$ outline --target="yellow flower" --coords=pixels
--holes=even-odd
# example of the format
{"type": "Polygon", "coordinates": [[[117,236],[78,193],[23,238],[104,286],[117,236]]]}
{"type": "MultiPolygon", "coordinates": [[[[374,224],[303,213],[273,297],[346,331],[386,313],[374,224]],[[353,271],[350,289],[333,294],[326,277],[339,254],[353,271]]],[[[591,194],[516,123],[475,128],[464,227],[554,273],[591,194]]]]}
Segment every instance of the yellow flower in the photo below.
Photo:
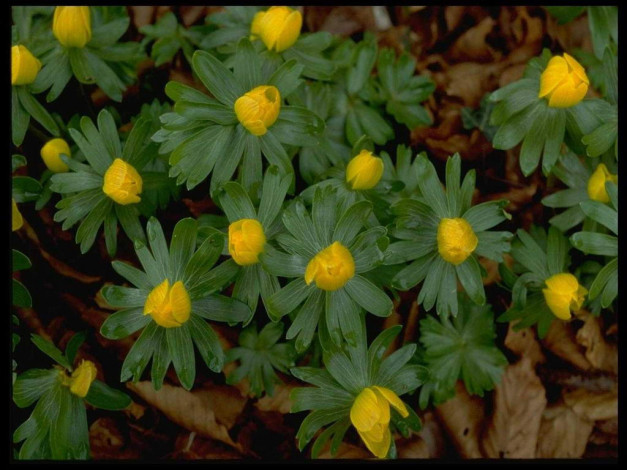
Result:
{"type": "Polygon", "coordinates": [[[234,108],[235,112],[240,123],[252,134],[258,136],[264,135],[267,131],[274,123],[278,117],[281,106],[281,98],[279,90],[273,86],[262,85],[255,88],[249,91],[235,101],[234,108]]]}
{"type": "Polygon", "coordinates": [[[86,360],[82,360],[79,366],[72,373],[71,377],[67,377],[64,371],[62,374],[62,381],[64,385],[69,386],[71,392],[80,397],[85,397],[88,393],[90,387],[94,380],[96,379],[97,371],[96,367],[93,362],[86,360]]]}
{"type": "Polygon", "coordinates": [[[604,203],[608,203],[610,199],[605,186],[606,182],[610,181],[617,184],[617,175],[610,173],[605,164],[601,163],[592,174],[588,181],[587,190],[590,199],[604,203]]]}
{"type": "Polygon", "coordinates": [[[569,273],[558,273],[545,280],[547,288],[543,289],[544,298],[547,304],[555,316],[563,320],[567,320],[571,318],[570,310],[576,311],[580,309],[588,292],[587,289],[579,284],[575,276],[569,273]]]}
{"type": "Polygon", "coordinates": [[[134,167],[117,157],[105,173],[104,177],[103,192],[112,199],[119,204],[124,205],[140,202],[139,194],[141,194],[143,182],[141,177],[134,167]]]}
{"type": "Polygon", "coordinates": [[[144,315],[150,314],[155,322],[159,325],[166,328],[179,327],[188,320],[191,312],[191,302],[187,291],[181,280],[170,286],[168,279],[165,279],[162,283],[153,289],[148,296],[144,306],[144,315]]]}
{"type": "Polygon", "coordinates": [[[305,275],[306,284],[310,285],[313,280],[318,288],[328,291],[334,291],[344,286],[348,280],[354,276],[355,270],[354,260],[349,250],[338,241],[334,243],[317,253],[309,262],[306,268],[305,275]]]}
{"type": "Polygon", "coordinates": [[[346,180],[354,190],[365,190],[370,189],[376,186],[382,177],[384,167],[382,159],[373,155],[370,151],[363,149],[358,155],[351,159],[347,166],[346,173],[346,180]]]}
{"type": "Polygon", "coordinates": [[[390,389],[377,386],[372,386],[363,389],[354,401],[350,411],[350,420],[369,450],[378,458],[385,458],[389,450],[391,439],[391,433],[389,428],[390,416],[390,405],[400,413],[403,418],[407,417],[409,413],[403,401],[390,389]]]}
{"type": "Polygon", "coordinates": [[[20,212],[14,199],[12,197],[12,231],[15,231],[20,229],[23,225],[23,218],[20,212]]]}
{"type": "Polygon", "coordinates": [[[257,39],[261,34],[261,21],[267,12],[263,11],[258,11],[255,15],[251,24],[250,39],[253,40],[257,39]]]}
{"type": "Polygon", "coordinates": [[[60,173],[69,171],[69,167],[61,160],[60,155],[63,154],[69,157],[71,156],[70,148],[67,142],[61,138],[54,138],[46,143],[41,149],[40,153],[43,160],[48,169],[55,173],[60,173]]]}
{"type": "Polygon", "coordinates": [[[16,45],[11,48],[11,85],[23,85],[30,84],[34,82],[42,66],[41,62],[23,45],[16,45]]]}
{"type": "Polygon", "coordinates": [[[582,100],[588,91],[589,81],[584,68],[572,57],[568,54],[564,53],[563,57],[555,56],[551,58],[546,68],[543,72],[540,79],[540,85],[539,98],[548,97],[550,107],[563,108],[574,106],[582,100]]]}
{"type": "Polygon", "coordinates": [[[228,228],[228,249],[230,254],[238,265],[244,266],[258,263],[259,254],[263,252],[266,239],[261,223],[254,219],[241,219],[230,224],[228,228]]]}
{"type": "Polygon", "coordinates": [[[297,40],[300,34],[302,23],[302,16],[300,11],[292,9],[286,6],[272,6],[267,11],[258,12],[255,16],[251,25],[251,35],[254,37],[260,37],[268,49],[278,52],[282,52],[292,46],[297,40]]]}
{"type": "Polygon", "coordinates": [[[54,12],[52,29],[54,35],[61,44],[66,47],[72,47],[83,48],[91,39],[92,35],[91,26],[90,11],[88,6],[57,6],[54,12]]]}
{"type": "Polygon", "coordinates": [[[438,251],[444,260],[455,265],[459,265],[467,259],[475,249],[478,243],[478,239],[469,223],[464,218],[442,218],[439,224],[437,232],[437,237],[438,251]]]}

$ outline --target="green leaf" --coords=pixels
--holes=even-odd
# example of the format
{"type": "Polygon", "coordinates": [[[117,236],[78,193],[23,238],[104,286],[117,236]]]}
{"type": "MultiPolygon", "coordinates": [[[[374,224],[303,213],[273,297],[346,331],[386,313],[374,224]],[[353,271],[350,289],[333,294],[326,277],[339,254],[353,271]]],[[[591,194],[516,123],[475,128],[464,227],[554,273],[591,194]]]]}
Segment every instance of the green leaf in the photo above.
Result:
{"type": "Polygon", "coordinates": [[[106,410],[121,410],[127,408],[131,403],[130,397],[126,394],[118,390],[112,388],[99,380],[95,380],[91,385],[87,394],[85,397],[85,401],[94,407],[106,410]]]}
{"type": "Polygon", "coordinates": [[[248,320],[252,314],[249,307],[244,303],[232,298],[216,294],[197,300],[192,303],[192,311],[198,315],[209,320],[223,322],[231,324],[242,322],[248,320]]]}
{"type": "Polygon", "coordinates": [[[234,102],[248,90],[244,90],[237,80],[235,80],[230,70],[221,62],[208,52],[199,50],[194,53],[192,61],[194,70],[198,75],[205,86],[212,94],[216,99],[230,108],[234,107],[234,102]]]}
{"type": "Polygon", "coordinates": [[[152,319],[150,315],[143,315],[143,307],[139,307],[122,310],[113,314],[106,319],[100,328],[100,332],[105,338],[112,339],[122,339],[143,328],[149,324],[152,319]]]}
{"type": "Polygon", "coordinates": [[[18,375],[13,386],[13,400],[19,408],[24,408],[29,406],[41,397],[45,393],[52,388],[53,384],[59,379],[59,371],[55,369],[31,369],[18,375]]]}
{"type": "Polygon", "coordinates": [[[71,369],[71,365],[66,358],[61,352],[54,344],[35,334],[31,334],[31,340],[36,347],[45,354],[51,358],[60,365],[67,369],[71,369]]]}
{"type": "Polygon", "coordinates": [[[366,223],[368,217],[372,210],[372,204],[368,201],[363,200],[355,203],[348,208],[340,217],[334,230],[332,239],[341,243],[346,246],[350,245],[361,229],[366,223]]]}
{"type": "MultiPolygon", "coordinates": [[[[55,121],[46,109],[40,104],[38,100],[34,97],[23,87],[17,87],[17,95],[21,104],[25,110],[51,134],[56,137],[59,136],[59,129],[55,121]]],[[[18,116],[18,123],[20,119],[18,116]]]]}
{"type": "Polygon", "coordinates": [[[390,298],[378,287],[364,277],[356,274],[345,286],[346,291],[355,302],[367,311],[381,317],[386,317],[390,315],[393,309],[393,304],[390,298]]]}
{"type": "Polygon", "coordinates": [[[65,351],[65,355],[69,363],[73,364],[78,350],[85,340],[87,336],[87,332],[85,331],[74,334],[68,342],[65,351]]]}
{"type": "Polygon", "coordinates": [[[166,336],[168,347],[176,373],[184,389],[189,390],[193,387],[196,372],[195,367],[195,361],[193,345],[188,323],[186,323],[179,327],[166,329],[166,336]]]}
{"type": "Polygon", "coordinates": [[[315,284],[307,285],[303,278],[298,278],[288,284],[269,298],[266,302],[266,306],[268,310],[268,315],[275,321],[286,315],[296,309],[300,303],[316,289],[315,284]]]}
{"type": "Polygon", "coordinates": [[[22,253],[12,248],[12,272],[23,271],[21,270],[29,269],[32,265],[28,257],[22,253]]]}
{"type": "Polygon", "coordinates": [[[11,179],[12,183],[12,196],[16,203],[30,202],[39,198],[42,191],[42,187],[40,183],[31,177],[21,176],[16,176],[11,179]]]}
{"type": "Polygon", "coordinates": [[[170,265],[172,278],[171,281],[172,284],[182,279],[186,267],[193,255],[196,246],[197,226],[197,220],[190,218],[186,218],[178,221],[174,228],[170,244],[170,265]]]}
{"type": "Polygon", "coordinates": [[[221,371],[224,365],[224,353],[219,338],[213,329],[203,320],[193,315],[190,318],[190,332],[193,340],[201,356],[209,369],[217,373],[221,371]]]}
{"type": "Polygon", "coordinates": [[[586,216],[606,227],[618,236],[618,212],[612,209],[606,205],[597,201],[585,201],[580,204],[581,209],[586,216]]]}
{"type": "Polygon", "coordinates": [[[28,290],[22,283],[15,279],[12,279],[12,305],[24,308],[28,308],[32,307],[32,298],[28,290]]]}
{"type": "Polygon", "coordinates": [[[586,254],[589,254],[614,257],[618,255],[618,238],[612,235],[581,231],[572,235],[570,239],[574,247],[586,254]]]}
{"type": "Polygon", "coordinates": [[[460,309],[458,315],[452,319],[445,317],[436,318],[429,316],[420,322],[421,333],[420,342],[426,350],[424,356],[430,370],[434,373],[436,380],[443,382],[446,387],[453,387],[458,378],[462,380],[470,394],[483,396],[484,392],[493,389],[500,379],[508,360],[495,345],[496,334],[491,310],[489,306],[480,307],[474,306],[462,296],[460,300],[460,309]]]}

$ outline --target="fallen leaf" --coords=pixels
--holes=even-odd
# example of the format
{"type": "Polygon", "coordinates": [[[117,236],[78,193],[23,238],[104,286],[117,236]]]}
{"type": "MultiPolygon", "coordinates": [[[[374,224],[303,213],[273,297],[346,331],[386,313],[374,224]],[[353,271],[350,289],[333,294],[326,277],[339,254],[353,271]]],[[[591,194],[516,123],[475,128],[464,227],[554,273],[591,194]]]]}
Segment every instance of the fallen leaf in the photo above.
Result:
{"type": "Polygon", "coordinates": [[[491,33],[497,23],[492,17],[488,16],[475,25],[464,32],[455,42],[450,49],[452,59],[456,61],[465,60],[484,62],[495,62],[499,60],[500,54],[492,48],[486,40],[487,36],[491,33]]]}
{"type": "Polygon", "coordinates": [[[484,404],[482,399],[478,397],[471,397],[467,392],[463,384],[459,380],[456,384],[456,395],[436,408],[436,414],[444,426],[456,449],[463,458],[481,458],[482,456],[479,446],[479,438],[481,433],[484,420],[484,404]]]}
{"type": "Polygon", "coordinates": [[[407,439],[401,437],[396,440],[397,452],[399,458],[407,459],[411,458],[414,459],[437,458],[441,457],[445,454],[444,434],[441,425],[432,412],[427,412],[421,417],[422,425],[420,432],[413,434],[407,439]]]}
{"type": "Polygon", "coordinates": [[[337,453],[335,455],[331,456],[329,451],[330,443],[326,443],[326,449],[321,452],[318,457],[320,459],[376,459],[369,451],[364,448],[343,442],[339,446],[337,453]]]}
{"type": "Polygon", "coordinates": [[[529,358],[523,357],[520,361],[507,367],[500,382],[495,388],[494,397],[494,411],[481,443],[484,455],[489,458],[534,458],[539,434],[539,430],[543,412],[547,402],[543,385],[533,369],[532,362],[529,358]]]}
{"type": "Polygon", "coordinates": [[[534,368],[539,363],[543,363],[547,360],[542,351],[540,344],[536,338],[534,329],[528,328],[517,330],[514,328],[515,324],[511,322],[508,327],[508,331],[504,343],[506,347],[519,357],[525,357],[529,358],[534,368]]]}
{"type": "Polygon", "coordinates": [[[265,395],[255,402],[254,406],[261,411],[274,411],[284,414],[290,413],[291,403],[289,396],[291,391],[296,387],[301,386],[295,383],[285,383],[283,384],[279,384],[274,387],[274,392],[272,396],[265,395]]]}
{"type": "Polygon", "coordinates": [[[92,458],[97,460],[118,459],[137,459],[142,457],[141,452],[133,446],[129,445],[114,419],[107,417],[95,419],[89,428],[89,436],[91,455],[92,458]]]}
{"type": "Polygon", "coordinates": [[[601,320],[587,312],[585,314],[578,317],[584,321],[584,325],[576,332],[576,341],[585,348],[584,356],[594,368],[615,374],[618,374],[618,349],[616,345],[608,343],[603,336],[602,329],[601,320]]]}
{"type": "Polygon", "coordinates": [[[201,437],[195,432],[188,433],[184,432],[179,435],[175,442],[176,451],[166,457],[170,459],[193,460],[218,459],[223,460],[242,459],[242,455],[218,441],[201,437]]]}
{"type": "Polygon", "coordinates": [[[618,415],[618,395],[616,391],[596,393],[583,389],[576,389],[576,390],[563,393],[563,398],[566,404],[572,408],[575,413],[584,418],[590,421],[605,420],[616,418],[618,415]]]}
{"type": "Polygon", "coordinates": [[[247,399],[241,396],[239,392],[231,386],[209,385],[203,388],[187,391],[182,388],[165,384],[157,392],[149,381],[143,381],[135,384],[127,382],[127,387],[147,402],[161,411],[168,419],[185,428],[198,434],[222,441],[239,451],[243,450],[240,444],[234,441],[228,433],[246,405],[247,399]]]}
{"type": "Polygon", "coordinates": [[[550,351],[559,357],[567,361],[582,370],[588,370],[592,368],[592,365],[584,355],[584,349],[576,342],[575,337],[571,323],[560,321],[553,321],[547,333],[546,337],[542,340],[542,344],[550,351]]]}
{"type": "Polygon", "coordinates": [[[588,440],[592,432],[593,427],[593,423],[583,418],[576,413],[568,406],[564,404],[558,404],[546,408],[542,416],[542,420],[539,433],[541,437],[538,441],[536,453],[536,458],[579,458],[584,454],[588,440]]]}

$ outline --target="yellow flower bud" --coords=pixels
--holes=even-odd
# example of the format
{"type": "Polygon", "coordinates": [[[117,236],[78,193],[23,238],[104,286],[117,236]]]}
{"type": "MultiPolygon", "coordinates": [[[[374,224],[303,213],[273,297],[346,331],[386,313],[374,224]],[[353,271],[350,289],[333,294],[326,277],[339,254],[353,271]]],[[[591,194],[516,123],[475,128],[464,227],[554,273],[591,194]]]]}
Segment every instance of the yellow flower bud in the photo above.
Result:
{"type": "Polygon", "coordinates": [[[369,450],[378,458],[386,458],[391,442],[391,433],[389,428],[390,416],[390,404],[395,409],[405,418],[409,413],[403,401],[390,389],[377,386],[372,386],[363,389],[356,398],[350,410],[350,420],[369,450]]]}
{"type": "Polygon", "coordinates": [[[119,204],[124,205],[140,202],[139,194],[141,194],[143,182],[141,177],[134,167],[117,157],[105,173],[104,177],[103,192],[112,199],[119,204]]]}
{"type": "Polygon", "coordinates": [[[551,58],[546,68],[543,72],[540,79],[540,85],[539,98],[548,97],[550,107],[563,108],[571,107],[579,103],[584,97],[588,91],[589,81],[584,68],[572,57],[568,54],[564,53],[563,57],[555,56],[551,58]]]}
{"type": "Polygon", "coordinates": [[[17,45],[11,47],[11,85],[26,85],[34,82],[42,66],[41,62],[23,45],[17,45]]]}
{"type": "Polygon", "coordinates": [[[587,188],[588,195],[590,199],[604,203],[611,202],[605,186],[606,182],[610,181],[617,184],[617,175],[610,173],[605,164],[601,163],[592,174],[588,181],[587,188]]]}
{"type": "Polygon", "coordinates": [[[14,199],[12,197],[12,231],[15,231],[20,229],[23,225],[23,218],[20,212],[14,199]]]}
{"type": "Polygon", "coordinates": [[[84,397],[87,395],[91,385],[96,378],[97,374],[97,369],[93,362],[86,360],[82,360],[80,364],[73,372],[69,379],[63,372],[62,380],[63,384],[69,387],[72,393],[80,397],[84,397]]]}
{"type": "Polygon", "coordinates": [[[258,11],[255,15],[251,24],[250,35],[250,39],[253,40],[257,39],[261,34],[261,21],[266,13],[265,11],[258,11]]]}
{"type": "Polygon", "coordinates": [[[90,11],[88,6],[57,6],[54,12],[52,29],[54,35],[61,44],[66,47],[72,47],[83,48],[90,41],[92,36],[91,25],[90,11]]]}
{"type": "Polygon", "coordinates": [[[259,254],[263,252],[266,239],[261,223],[254,219],[241,219],[230,224],[228,228],[228,249],[230,254],[238,265],[244,266],[259,263],[259,254]]]}
{"type": "Polygon", "coordinates": [[[558,273],[545,280],[546,288],[542,291],[547,304],[555,316],[563,320],[568,320],[571,316],[570,310],[576,311],[580,309],[587,293],[587,289],[579,284],[575,276],[569,273],[558,273]]]}
{"type": "Polygon", "coordinates": [[[459,265],[467,259],[475,249],[478,243],[478,239],[469,223],[464,218],[442,218],[439,224],[437,232],[437,237],[438,251],[444,260],[455,265],[459,265]]]}
{"type": "Polygon", "coordinates": [[[300,11],[292,9],[286,6],[273,6],[264,12],[260,12],[256,14],[251,25],[251,34],[254,36],[259,36],[269,50],[274,50],[277,52],[281,52],[292,46],[297,40],[300,34],[302,23],[302,16],[300,11]]]}
{"type": "Polygon", "coordinates": [[[191,302],[187,291],[181,280],[170,286],[168,279],[165,279],[162,283],[151,291],[146,300],[144,308],[144,315],[150,314],[155,322],[159,325],[166,328],[179,327],[189,319],[191,311],[191,302]]]}
{"type": "Polygon", "coordinates": [[[69,167],[61,160],[60,155],[63,154],[69,157],[71,156],[70,148],[67,142],[61,138],[54,138],[46,143],[41,149],[40,154],[45,164],[49,170],[55,173],[60,173],[69,171],[69,167]]]}
{"type": "Polygon", "coordinates": [[[314,280],[318,288],[328,291],[334,291],[344,286],[348,280],[354,276],[355,270],[354,260],[349,250],[337,240],[334,243],[317,253],[309,262],[306,268],[305,277],[305,281],[308,286],[314,280]]]}
{"type": "Polygon", "coordinates": [[[279,90],[276,87],[263,85],[255,88],[249,91],[235,101],[234,108],[237,117],[240,123],[252,134],[258,136],[264,135],[267,131],[274,123],[278,117],[281,106],[281,98],[279,90]]]}
{"type": "Polygon", "coordinates": [[[365,190],[370,189],[376,186],[382,177],[384,166],[382,159],[373,155],[370,151],[363,149],[358,155],[351,159],[347,166],[346,173],[346,180],[354,190],[365,190]]]}

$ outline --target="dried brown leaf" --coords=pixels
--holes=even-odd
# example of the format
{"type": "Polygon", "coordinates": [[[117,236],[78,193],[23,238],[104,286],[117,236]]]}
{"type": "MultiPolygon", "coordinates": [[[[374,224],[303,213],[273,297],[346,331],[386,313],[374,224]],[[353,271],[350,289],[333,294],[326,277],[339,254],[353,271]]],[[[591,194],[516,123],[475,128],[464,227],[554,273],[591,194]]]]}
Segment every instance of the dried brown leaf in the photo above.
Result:
{"type": "Polygon", "coordinates": [[[543,414],[540,429],[540,438],[538,442],[536,453],[536,458],[579,458],[584,454],[588,440],[592,432],[593,427],[593,423],[583,418],[576,413],[569,407],[563,404],[559,404],[553,406],[547,407],[543,414]]]}
{"type": "Polygon", "coordinates": [[[540,344],[536,338],[535,332],[532,328],[527,328],[519,330],[514,330],[514,323],[510,323],[504,343],[506,347],[519,357],[526,357],[530,359],[533,367],[534,367],[539,363],[544,363],[546,359],[542,351],[540,344]]]}
{"type": "Polygon", "coordinates": [[[241,444],[234,441],[228,433],[243,410],[247,400],[233,387],[214,385],[209,385],[202,389],[187,391],[180,387],[171,386],[166,384],[157,392],[150,381],[143,381],[135,384],[128,382],[127,387],[136,393],[147,402],[161,411],[168,419],[189,430],[223,442],[242,452],[241,444]]]}
{"type": "Polygon", "coordinates": [[[576,341],[574,332],[571,323],[560,321],[553,321],[546,336],[542,341],[543,345],[554,354],[567,361],[582,370],[588,370],[593,367],[584,355],[584,349],[576,341]]]}
{"type": "Polygon", "coordinates": [[[601,320],[588,312],[578,317],[584,321],[584,325],[576,332],[576,341],[585,348],[584,356],[594,368],[615,374],[618,374],[618,350],[617,346],[606,341],[603,335],[601,320]]]}
{"type": "Polygon", "coordinates": [[[422,417],[422,429],[417,433],[413,434],[407,439],[400,437],[396,440],[397,453],[399,458],[408,459],[421,459],[442,457],[444,454],[444,437],[442,428],[432,412],[427,412],[422,417]]]}
{"type": "Polygon", "coordinates": [[[481,443],[484,455],[489,458],[534,458],[542,415],[547,403],[544,387],[533,369],[532,362],[529,358],[523,357],[520,361],[507,367],[500,383],[496,386],[494,394],[494,411],[481,443]]]}
{"type": "Polygon", "coordinates": [[[578,389],[573,391],[563,393],[563,398],[566,404],[572,408],[579,416],[590,421],[605,420],[616,418],[618,415],[618,395],[616,390],[608,392],[595,393],[584,389],[578,389]]]}
{"type": "Polygon", "coordinates": [[[455,447],[461,456],[465,458],[481,458],[482,456],[479,446],[479,437],[481,433],[485,416],[484,415],[484,404],[482,399],[477,397],[471,397],[467,392],[463,384],[458,381],[456,385],[456,392],[455,396],[444,403],[436,407],[436,414],[444,426],[455,447]]]}
{"type": "Polygon", "coordinates": [[[336,454],[331,456],[329,448],[330,444],[326,444],[326,450],[322,451],[319,455],[319,459],[376,459],[367,449],[343,442],[340,445],[336,454]]]}
{"type": "Polygon", "coordinates": [[[486,40],[487,36],[491,33],[497,23],[492,17],[488,16],[466,31],[455,41],[450,50],[451,58],[456,61],[467,60],[473,61],[488,62],[498,61],[500,54],[492,48],[486,40]]]}
{"type": "Polygon", "coordinates": [[[291,402],[289,398],[290,393],[293,388],[300,386],[299,384],[293,383],[286,383],[282,384],[279,384],[274,387],[274,392],[272,396],[265,395],[255,403],[255,407],[261,411],[275,411],[284,414],[289,413],[291,406],[291,402]]]}

